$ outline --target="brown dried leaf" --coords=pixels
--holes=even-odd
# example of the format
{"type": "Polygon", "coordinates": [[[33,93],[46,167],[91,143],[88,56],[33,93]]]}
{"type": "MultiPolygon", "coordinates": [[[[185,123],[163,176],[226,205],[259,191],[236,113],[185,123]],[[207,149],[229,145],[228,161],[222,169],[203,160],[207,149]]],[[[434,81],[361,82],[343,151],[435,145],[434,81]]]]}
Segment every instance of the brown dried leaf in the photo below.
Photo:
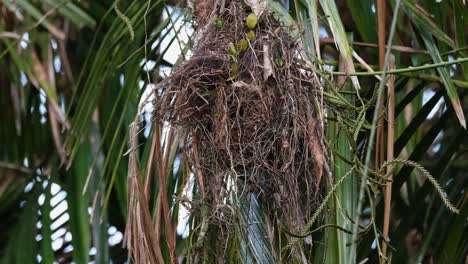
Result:
{"type": "Polygon", "coordinates": [[[135,151],[137,146],[136,141],[136,122],[131,124],[130,133],[130,145],[131,149],[129,153],[128,180],[128,214],[127,225],[125,233],[125,244],[126,244],[133,263],[143,264],[152,263],[160,263],[162,257],[158,241],[151,218],[150,212],[143,185],[140,180],[139,168],[135,151]]]}

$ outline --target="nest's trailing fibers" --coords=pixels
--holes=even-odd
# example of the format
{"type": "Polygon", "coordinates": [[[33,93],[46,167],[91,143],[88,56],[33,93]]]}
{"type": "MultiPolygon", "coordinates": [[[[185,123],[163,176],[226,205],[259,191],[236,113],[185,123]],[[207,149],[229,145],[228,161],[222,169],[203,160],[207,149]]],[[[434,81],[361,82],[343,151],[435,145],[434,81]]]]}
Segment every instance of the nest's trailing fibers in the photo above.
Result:
{"type": "MultiPolygon", "coordinates": [[[[304,219],[311,215],[325,165],[325,150],[323,146],[323,127],[320,112],[320,83],[313,72],[302,70],[301,66],[307,59],[302,57],[300,41],[289,34],[290,29],[279,23],[268,11],[264,11],[251,33],[244,20],[253,11],[236,0],[224,7],[222,15],[219,7],[202,19],[207,24],[199,23],[196,31],[192,57],[174,70],[173,74],[161,83],[154,116],[157,121],[190,132],[186,145],[191,157],[197,156],[198,161],[191,159],[203,181],[198,183],[205,193],[203,202],[211,205],[213,216],[224,206],[230,190],[235,190],[237,195],[248,192],[255,192],[267,208],[277,209],[292,231],[298,231],[304,224],[304,219]],[[196,144],[194,153],[192,144],[196,144]]],[[[227,216],[223,213],[214,218],[227,216]]]]}

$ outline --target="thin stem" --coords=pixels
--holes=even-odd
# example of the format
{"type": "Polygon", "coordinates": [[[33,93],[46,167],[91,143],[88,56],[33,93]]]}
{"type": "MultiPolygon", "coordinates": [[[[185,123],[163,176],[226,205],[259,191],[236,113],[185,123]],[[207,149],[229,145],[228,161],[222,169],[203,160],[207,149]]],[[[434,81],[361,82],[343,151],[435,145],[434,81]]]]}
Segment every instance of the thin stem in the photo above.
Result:
{"type": "MultiPolygon", "coordinates": [[[[404,73],[403,73],[400,75],[407,77],[413,78],[430,81],[434,81],[441,82],[443,81],[440,77],[436,75],[426,74],[404,73]]],[[[464,88],[468,88],[468,82],[460,80],[452,79],[452,82],[457,86],[464,88]]]]}
{"type": "Polygon", "coordinates": [[[32,169],[22,166],[11,163],[6,162],[2,161],[0,161],[0,168],[8,169],[17,171],[22,172],[28,174],[32,173],[33,171],[32,169]]]}
{"type": "MultiPolygon", "coordinates": [[[[441,78],[439,76],[432,74],[419,74],[411,72],[405,72],[400,74],[402,76],[418,79],[425,80],[429,81],[442,82],[441,78]]],[[[466,81],[458,80],[456,79],[452,79],[452,82],[456,85],[463,88],[468,88],[468,82],[466,81]]],[[[338,66],[338,61],[334,60],[324,60],[322,62],[326,65],[338,66]]],[[[354,63],[354,67],[358,68],[367,69],[360,63],[354,63]]],[[[372,70],[377,69],[377,65],[368,64],[368,65],[372,70]]],[[[388,70],[387,73],[388,75],[388,70]]]]}
{"type": "MultiPolygon", "coordinates": [[[[460,58],[460,59],[438,63],[432,64],[428,64],[420,66],[411,67],[385,71],[385,73],[385,75],[396,74],[411,72],[424,70],[436,68],[449,65],[468,62],[468,58],[460,58]]],[[[328,71],[324,70],[323,73],[338,76],[366,76],[383,75],[384,71],[366,72],[356,72],[352,73],[340,72],[328,71]]],[[[391,49],[387,49],[388,52],[391,49]]]]}
{"type": "MultiPolygon", "coordinates": [[[[404,53],[413,53],[429,55],[429,51],[417,49],[405,46],[395,45],[394,45],[390,48],[394,51],[404,53]]],[[[351,43],[353,46],[357,46],[369,48],[377,48],[379,44],[364,42],[360,42],[356,41],[351,43]]],[[[441,56],[443,56],[454,53],[467,50],[468,46],[458,48],[454,49],[441,53],[441,56]]],[[[336,41],[332,38],[320,38],[320,44],[334,44],[335,42],[336,41]]]]}
{"type": "MultiPolygon", "coordinates": [[[[395,121],[395,95],[394,91],[395,85],[395,76],[391,76],[389,79],[387,89],[387,105],[388,103],[387,120],[387,160],[394,160],[394,127],[395,121]]],[[[385,196],[384,213],[383,235],[382,248],[382,263],[386,263],[384,262],[387,257],[387,242],[389,238],[389,233],[391,212],[392,190],[393,175],[392,170],[392,166],[387,166],[387,173],[389,176],[387,184],[386,184],[384,196],[385,196]]],[[[392,55],[389,68],[395,68],[395,61],[392,55]]]]}
{"type": "MultiPolygon", "coordinates": [[[[400,0],[397,0],[393,14],[391,28],[388,40],[387,49],[385,56],[383,71],[381,72],[382,76],[382,80],[379,85],[377,100],[376,105],[373,116],[372,126],[368,142],[370,143],[366,151],[366,154],[364,168],[364,172],[361,181],[359,192],[359,196],[357,210],[356,209],[357,214],[354,220],[353,231],[351,243],[350,258],[350,263],[356,263],[356,258],[357,238],[359,223],[360,218],[363,205],[368,174],[369,170],[369,166],[372,150],[372,143],[374,142],[377,122],[378,118],[378,114],[379,106],[381,103],[383,91],[387,74],[387,67],[388,67],[392,44],[395,31],[399,8],[400,8],[400,0]]],[[[376,71],[373,75],[377,73],[376,71]]]]}
{"type": "MultiPolygon", "coordinates": [[[[401,46],[395,45],[391,47],[392,50],[397,52],[408,53],[428,54],[429,53],[425,50],[421,50],[405,46],[401,46]]],[[[349,44],[352,44],[350,45],[370,48],[377,48],[378,44],[373,43],[361,42],[356,41],[349,44]]],[[[336,41],[332,38],[320,38],[320,44],[334,44],[335,42],[336,41]]]]}

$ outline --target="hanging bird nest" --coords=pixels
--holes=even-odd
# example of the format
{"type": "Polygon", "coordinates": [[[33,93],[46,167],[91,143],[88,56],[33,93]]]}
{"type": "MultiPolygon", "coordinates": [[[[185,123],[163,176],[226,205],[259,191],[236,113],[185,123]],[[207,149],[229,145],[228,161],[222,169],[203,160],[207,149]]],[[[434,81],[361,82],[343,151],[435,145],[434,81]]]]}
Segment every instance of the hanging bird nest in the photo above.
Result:
{"type": "Polygon", "coordinates": [[[321,96],[321,84],[313,72],[304,70],[304,66],[308,61],[297,36],[292,36],[293,29],[281,24],[272,13],[266,10],[253,15],[252,8],[238,0],[225,5],[204,5],[205,10],[194,10],[194,17],[197,23],[192,51],[193,56],[175,69],[173,73],[159,84],[154,116],[157,122],[191,133],[184,144],[198,181],[198,189],[203,195],[202,200],[194,201],[209,205],[211,218],[226,222],[229,215],[226,204],[232,192],[239,196],[243,193],[255,192],[266,207],[278,210],[292,232],[298,232],[304,225],[304,221],[313,211],[322,176],[327,163],[324,142],[321,96]]]}

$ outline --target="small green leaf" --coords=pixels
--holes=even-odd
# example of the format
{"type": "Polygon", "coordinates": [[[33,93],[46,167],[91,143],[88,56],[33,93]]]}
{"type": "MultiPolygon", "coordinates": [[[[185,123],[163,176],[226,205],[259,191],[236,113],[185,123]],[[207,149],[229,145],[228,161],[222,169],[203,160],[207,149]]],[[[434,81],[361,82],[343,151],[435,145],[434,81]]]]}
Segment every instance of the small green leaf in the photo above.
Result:
{"type": "Polygon", "coordinates": [[[247,34],[247,39],[251,42],[253,42],[255,40],[256,36],[255,32],[252,30],[250,30],[247,34]]]}
{"type": "Polygon", "coordinates": [[[275,64],[280,67],[284,64],[283,60],[281,58],[277,57],[276,59],[275,57],[275,64]]]}
{"type": "Polygon", "coordinates": [[[229,48],[229,52],[232,56],[236,56],[237,55],[237,51],[235,45],[231,42],[228,44],[229,48]]]}
{"type": "Polygon", "coordinates": [[[237,63],[235,63],[231,65],[231,75],[235,76],[236,75],[238,74],[239,68],[237,63]]]}
{"type": "Polygon", "coordinates": [[[248,15],[246,19],[246,24],[249,29],[254,29],[256,27],[258,20],[257,16],[253,13],[252,13],[248,15]]]}
{"type": "Polygon", "coordinates": [[[223,21],[217,18],[213,20],[213,25],[214,23],[215,27],[219,29],[223,27],[224,23],[223,25],[223,21]]]}
{"type": "Polygon", "coordinates": [[[237,44],[237,49],[241,52],[246,51],[248,47],[248,41],[245,39],[241,39],[237,44]]]}

